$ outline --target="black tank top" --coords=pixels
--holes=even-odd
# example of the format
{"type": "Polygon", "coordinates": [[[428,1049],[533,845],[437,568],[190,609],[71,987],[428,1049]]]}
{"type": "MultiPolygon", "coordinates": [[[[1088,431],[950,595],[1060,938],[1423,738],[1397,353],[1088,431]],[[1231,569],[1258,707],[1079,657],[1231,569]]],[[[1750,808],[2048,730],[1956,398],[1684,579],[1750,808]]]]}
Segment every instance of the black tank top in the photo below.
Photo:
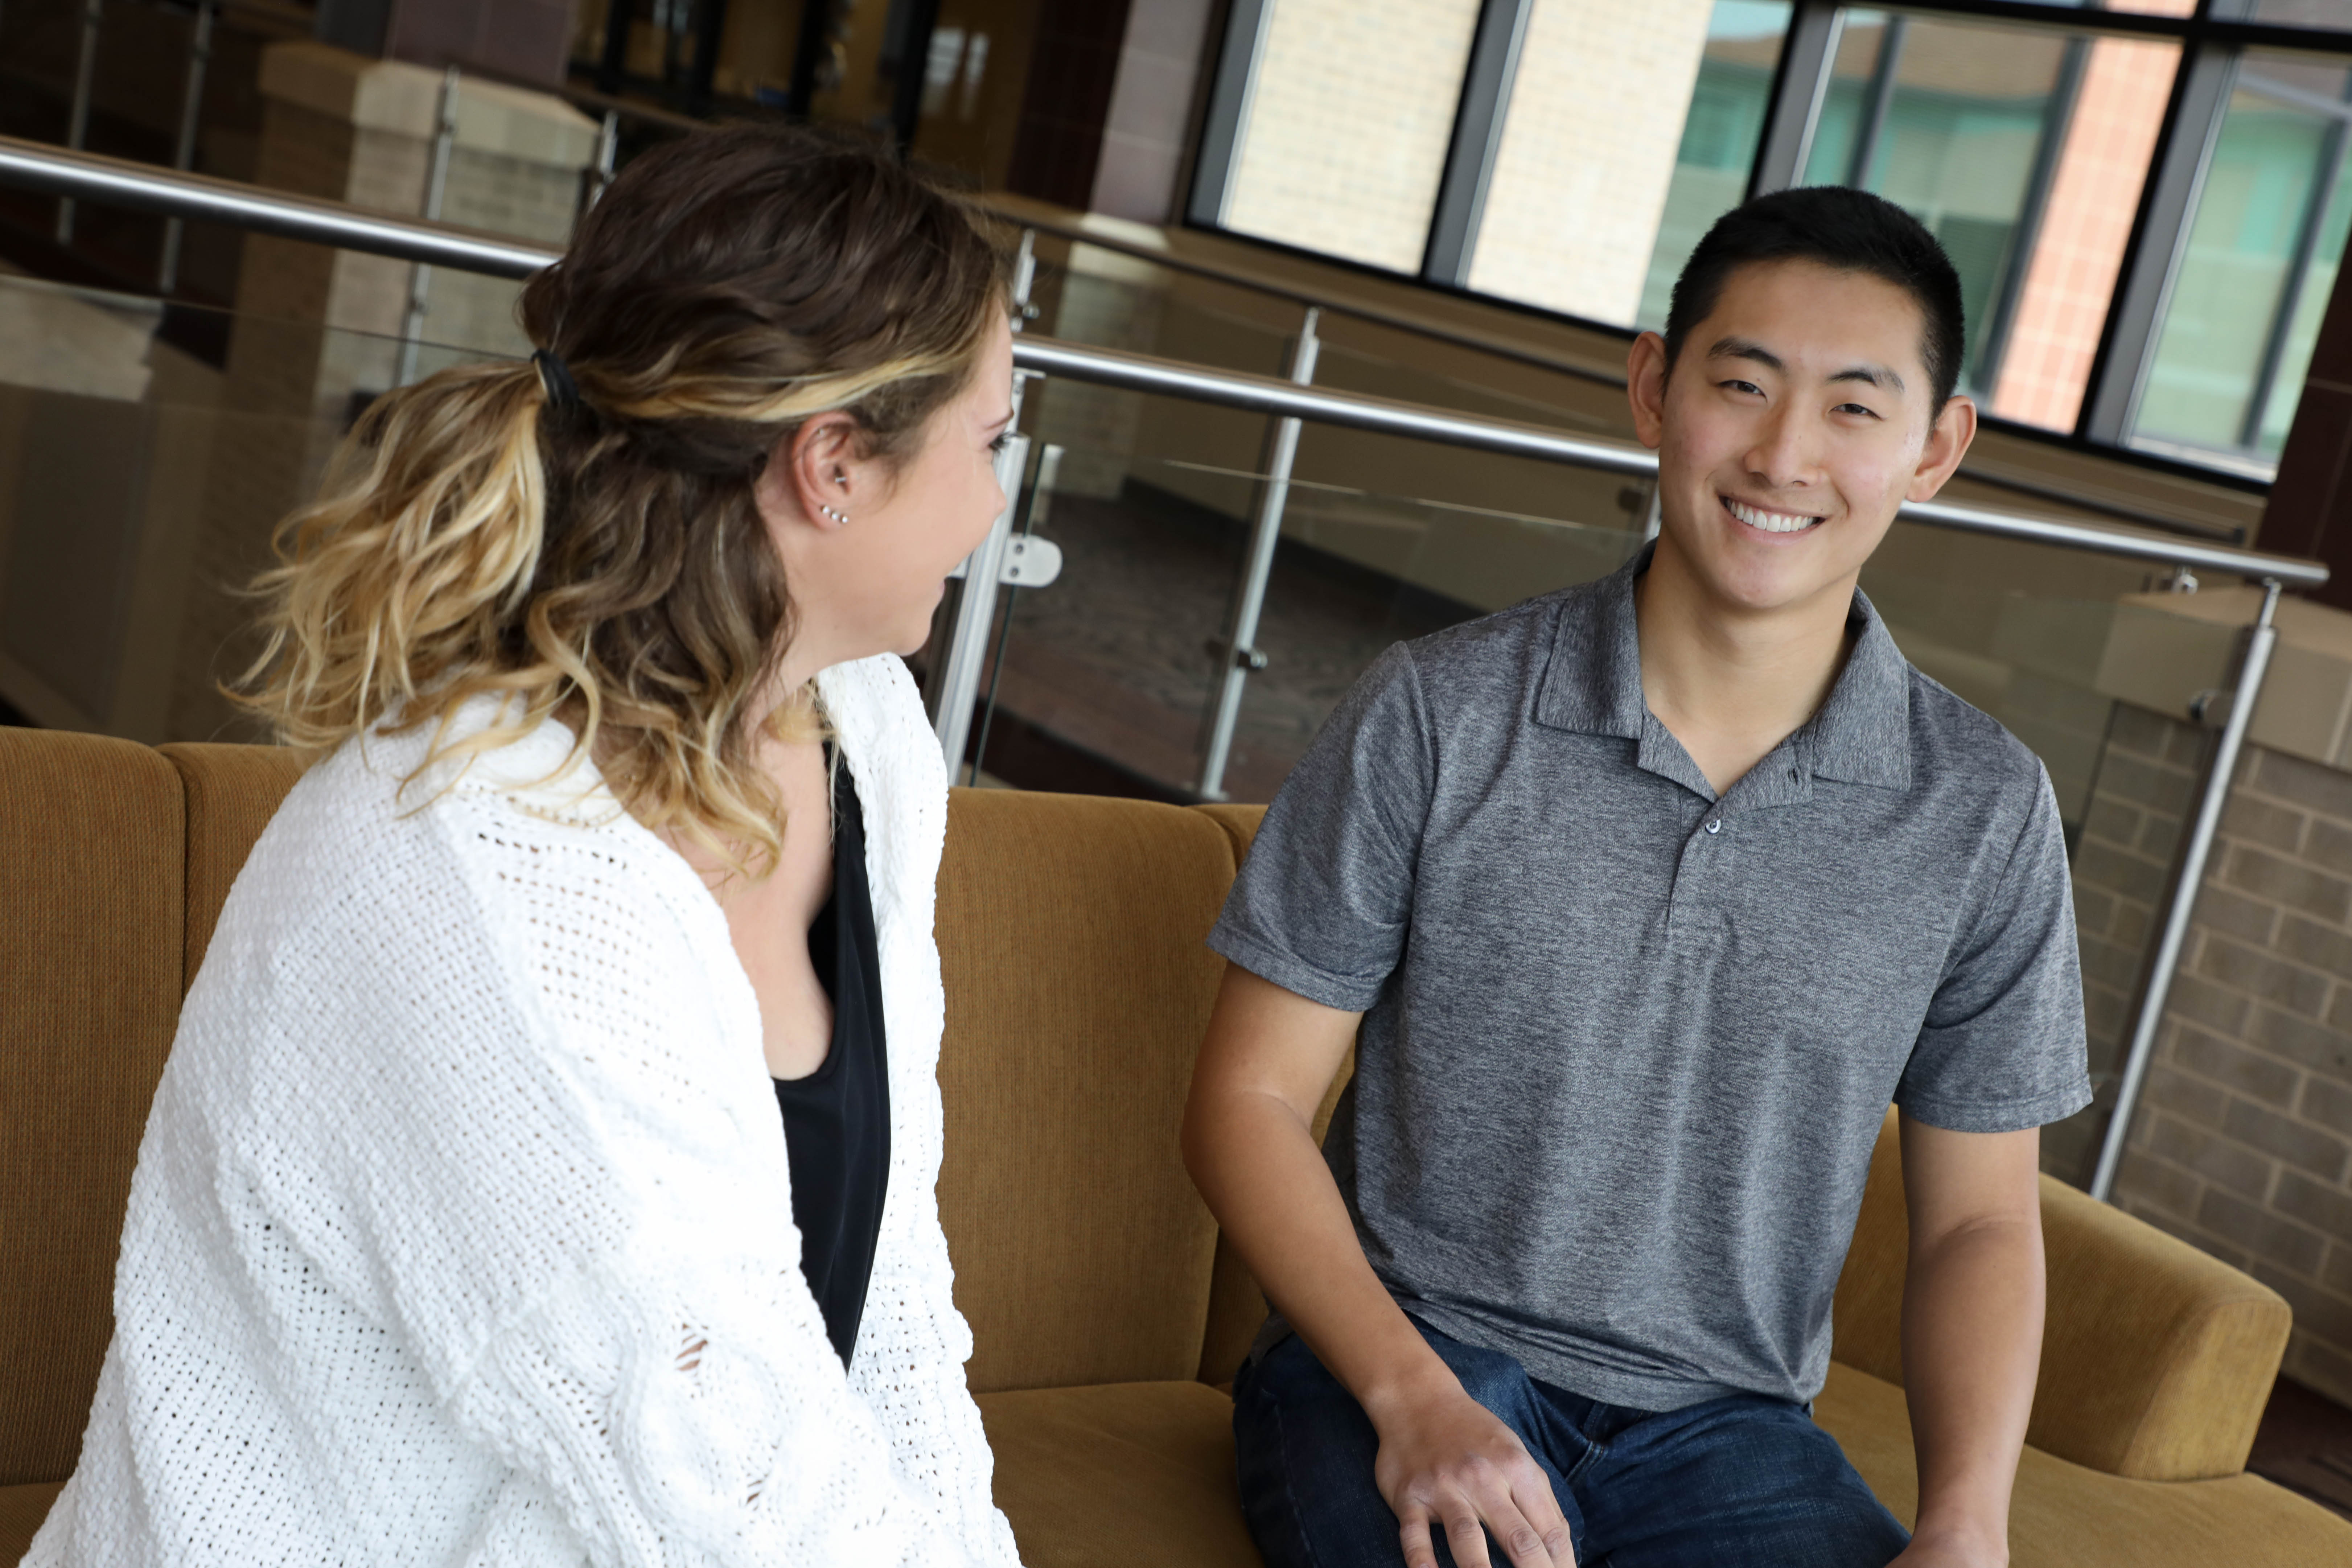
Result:
{"type": "Polygon", "coordinates": [[[801,1079],[774,1080],[787,1145],[793,1218],[803,1238],[803,1272],[822,1313],[830,1341],[846,1367],[851,1362],[874,1259],[887,1182],[890,1127],[882,990],[860,803],[847,768],[835,764],[827,750],[834,784],[834,892],[810,928],[808,942],[816,974],[834,1005],[834,1025],[828,1054],[817,1070],[801,1079]]]}

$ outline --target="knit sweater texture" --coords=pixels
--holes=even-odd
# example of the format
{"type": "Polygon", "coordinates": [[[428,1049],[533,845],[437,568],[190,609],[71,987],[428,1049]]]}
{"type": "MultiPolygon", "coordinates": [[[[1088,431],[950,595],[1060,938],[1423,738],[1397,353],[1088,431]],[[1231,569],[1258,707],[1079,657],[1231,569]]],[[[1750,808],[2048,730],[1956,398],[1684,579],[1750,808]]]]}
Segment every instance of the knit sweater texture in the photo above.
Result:
{"type": "MultiPolygon", "coordinates": [[[[347,742],[297,784],[240,872],[187,1001],[139,1153],[114,1290],[115,1325],[77,1469],[26,1558],[26,1564],[926,1565],[1018,1568],[1012,1531],[992,1500],[990,1451],[962,1369],[971,1352],[935,1202],[943,1127],[936,1069],[944,1013],[932,912],[947,812],[944,764],[903,664],[887,656],[826,670],[819,689],[863,803],[890,1044],[891,1167],[877,1257],[854,1363],[844,1370],[801,1273],[785,1153],[755,999],[716,900],[688,864],[624,811],[585,762],[551,783],[573,740],[561,724],[416,778],[432,731],[347,742]]],[[[458,710],[453,733],[485,728],[496,709],[482,698],[458,710]]]]}

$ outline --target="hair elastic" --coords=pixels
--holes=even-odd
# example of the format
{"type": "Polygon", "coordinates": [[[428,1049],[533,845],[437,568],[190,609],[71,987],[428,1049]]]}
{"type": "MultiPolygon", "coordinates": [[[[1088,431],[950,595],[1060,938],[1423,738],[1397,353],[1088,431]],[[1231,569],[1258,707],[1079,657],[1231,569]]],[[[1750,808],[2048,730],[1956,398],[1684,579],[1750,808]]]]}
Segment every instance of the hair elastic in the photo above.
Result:
{"type": "Polygon", "coordinates": [[[578,388],[563,361],[552,350],[538,349],[530,356],[539,373],[550,405],[560,413],[568,413],[582,405],[582,400],[578,388]]]}

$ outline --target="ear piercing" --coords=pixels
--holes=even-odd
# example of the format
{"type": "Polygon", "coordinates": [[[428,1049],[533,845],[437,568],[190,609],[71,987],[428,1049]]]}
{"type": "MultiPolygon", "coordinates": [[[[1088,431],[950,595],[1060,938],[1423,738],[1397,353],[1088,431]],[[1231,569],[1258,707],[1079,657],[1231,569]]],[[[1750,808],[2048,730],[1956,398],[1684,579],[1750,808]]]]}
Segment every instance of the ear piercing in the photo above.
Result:
{"type": "Polygon", "coordinates": [[[850,521],[847,513],[831,506],[820,503],[819,510],[837,524],[845,524],[850,521]]]}

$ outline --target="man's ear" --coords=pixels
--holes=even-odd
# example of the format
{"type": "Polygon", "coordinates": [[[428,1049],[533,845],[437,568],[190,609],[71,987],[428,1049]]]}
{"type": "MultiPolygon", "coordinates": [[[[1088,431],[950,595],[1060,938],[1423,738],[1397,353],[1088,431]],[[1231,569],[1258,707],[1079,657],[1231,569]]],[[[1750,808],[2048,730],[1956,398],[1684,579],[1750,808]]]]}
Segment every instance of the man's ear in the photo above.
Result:
{"type": "Polygon", "coordinates": [[[1647,448],[1657,449],[1663,441],[1663,408],[1668,369],[1664,339],[1654,331],[1639,333],[1629,353],[1627,392],[1637,437],[1647,448]]]}
{"type": "Polygon", "coordinates": [[[1915,477],[1906,490],[1906,500],[1925,502],[1937,494],[1962,461],[1978,428],[1978,408],[1972,398],[1957,393],[1948,399],[1928,432],[1915,477]]]}

